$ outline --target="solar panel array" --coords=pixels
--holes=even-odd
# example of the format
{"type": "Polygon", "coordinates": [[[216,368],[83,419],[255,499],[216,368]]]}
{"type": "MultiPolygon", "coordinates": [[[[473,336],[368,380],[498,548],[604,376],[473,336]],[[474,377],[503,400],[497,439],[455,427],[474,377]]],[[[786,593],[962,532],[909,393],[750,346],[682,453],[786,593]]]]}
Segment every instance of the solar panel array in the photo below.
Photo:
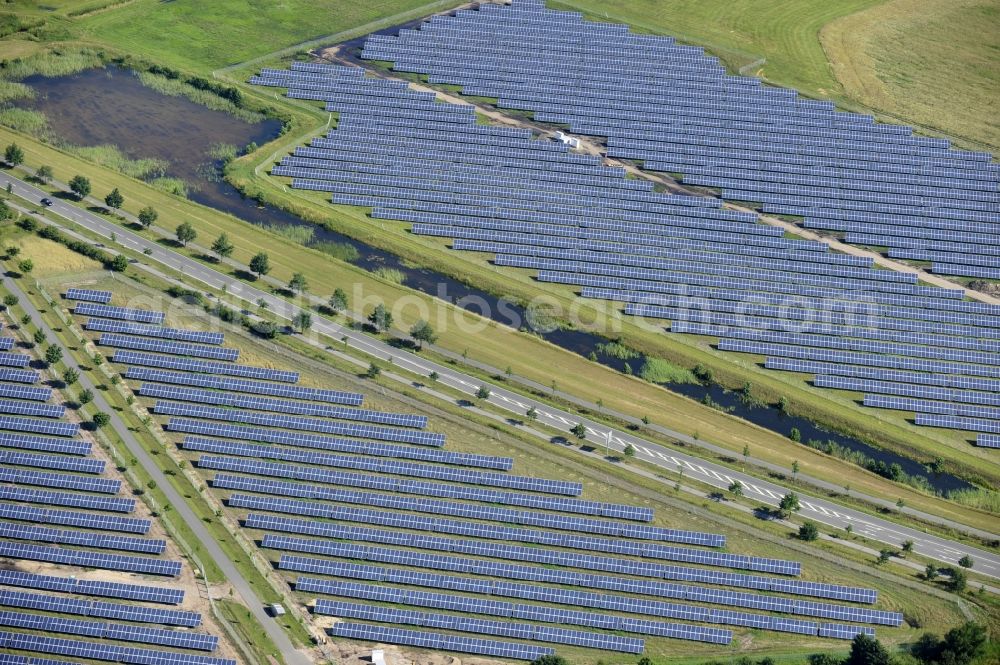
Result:
{"type": "Polygon", "coordinates": [[[74,307],[74,314],[144,323],[160,324],[166,316],[162,313],[153,311],[119,307],[88,302],[79,302],[74,307]]]}
{"type": "MultiPolygon", "coordinates": [[[[568,125],[573,132],[607,137],[609,156],[641,160],[647,169],[681,173],[685,183],[718,188],[726,199],[763,203],[765,211],[805,217],[806,227],[848,232],[847,241],[888,247],[890,256],[932,261],[936,273],[1000,279],[996,248],[1000,222],[1000,171],[989,154],[951,150],[947,140],[915,137],[909,127],[875,124],[870,116],[837,112],[831,103],[802,99],[793,91],[764,87],[758,79],[727,75],[718,60],[695,48],[676,45],[671,38],[631,34],[623,25],[610,33],[606,24],[591,23],[520,0],[506,8],[490,6],[434,18],[417,29],[403,29],[398,36],[373,35],[367,40],[362,57],[392,61],[396,70],[428,74],[432,83],[459,84],[466,94],[495,98],[499,107],[532,111],[536,120],[568,125]],[[533,53],[532,62],[523,61],[524,51],[533,53]]],[[[301,95],[313,99],[318,85],[313,82],[301,95]]]]}
{"type": "Polygon", "coordinates": [[[184,342],[192,342],[202,344],[221,345],[225,339],[222,332],[207,332],[148,325],[127,321],[93,318],[84,323],[87,330],[135,335],[160,338],[184,342]]]}
{"type": "Polygon", "coordinates": [[[722,535],[654,526],[649,508],[580,499],[583,484],[512,474],[512,459],[443,450],[444,436],[428,431],[425,417],[363,409],[360,394],[297,386],[295,373],[252,376],[259,368],[246,367],[239,379],[203,365],[176,366],[119,351],[113,361],[131,364],[125,374],[158,415],[168,416],[165,429],[184,435],[178,444],[203,471],[214,472],[209,484],[242,519],[264,549],[321,556],[317,559],[286,553],[279,555],[282,570],[435,589],[435,593],[324,580],[295,582],[295,590],[339,597],[319,599],[316,612],[375,623],[366,630],[382,631],[395,642],[498,656],[545,653],[539,642],[639,653],[644,639],[610,633],[614,631],[727,644],[733,633],[717,624],[838,637],[871,629],[818,623],[812,619],[899,626],[899,613],[827,602],[875,603],[874,590],[799,580],[798,562],[721,552],[726,540],[722,535]],[[512,603],[436,593],[447,589],[641,615],[619,616],[537,605],[518,605],[520,614],[494,611],[512,603]],[[414,636],[397,632],[402,624],[441,631],[414,636]],[[422,607],[421,611],[384,607],[384,603],[422,607]],[[649,617],[678,618],[695,624],[658,621],[649,617]],[[808,618],[784,618],[755,612],[774,612],[808,618]],[[492,638],[517,638],[526,644],[500,642],[492,638]],[[721,605],[731,609],[708,608],[687,602],[721,605]]]}
{"type": "MultiPolygon", "coordinates": [[[[0,649],[22,651],[25,655],[3,654],[2,661],[45,664],[65,662],[50,660],[49,655],[80,659],[143,664],[235,665],[235,661],[204,654],[217,650],[218,637],[188,630],[202,624],[201,614],[185,610],[146,606],[142,603],[176,605],[184,601],[183,589],[98,579],[103,574],[177,577],[183,564],[166,556],[167,541],[149,536],[152,520],[131,516],[137,501],[123,495],[122,480],[104,477],[106,461],[93,457],[91,442],[77,438],[79,424],[64,422],[65,408],[49,403],[53,390],[33,385],[39,376],[33,371],[4,369],[0,374],[0,414],[0,440],[0,555],[5,561],[0,573],[0,608],[0,625],[20,632],[0,632],[0,649]],[[21,570],[25,562],[37,562],[61,574],[44,575],[21,570]],[[89,570],[88,579],[79,579],[81,569],[89,570]],[[60,633],[73,639],[59,639],[60,633]]],[[[103,307],[111,297],[106,292],[68,292],[66,297],[103,307]]]]}
{"type": "Polygon", "coordinates": [[[75,288],[71,288],[66,291],[65,297],[70,300],[85,301],[103,304],[107,304],[111,301],[113,293],[109,291],[75,288]]]}
{"type": "MultiPolygon", "coordinates": [[[[292,178],[292,187],[331,193],[333,203],[369,207],[373,218],[411,222],[414,234],[451,238],[453,249],[494,254],[496,265],[537,270],[539,281],[578,286],[583,296],[623,302],[627,314],[670,323],[670,332],[722,338],[725,350],[753,353],[754,344],[769,344],[770,356],[820,358],[836,351],[839,363],[872,366],[872,359],[933,377],[945,374],[1000,377],[1000,307],[963,301],[963,291],[921,285],[913,274],[874,269],[869,259],[830,252],[823,243],[784,238],[780,228],[759,224],[754,214],[722,208],[718,199],[657,193],[651,181],[627,179],[622,169],[604,166],[598,156],[573,153],[565,145],[536,140],[528,130],[478,125],[473,108],[440,104],[431,94],[410,90],[405,82],[359,76],[357,68],[293,62],[290,70],[263,69],[252,83],[287,88],[291,98],[319,100],[339,115],[338,128],[281,160],[271,174],[292,178]]],[[[534,110],[536,119],[572,125],[574,131],[608,136],[612,156],[647,159],[647,166],[662,168],[667,159],[689,160],[691,182],[715,182],[739,196],[756,186],[770,187],[767,199],[799,197],[811,207],[861,217],[894,215],[909,220],[900,237],[920,237],[912,215],[926,215],[926,222],[1000,229],[1000,214],[982,211],[980,203],[996,207],[1000,169],[989,165],[988,156],[949,150],[943,142],[909,136],[909,129],[881,125],[743,78],[726,76],[723,67],[692,48],[587,21],[520,0],[508,8],[489,5],[434,18],[397,36],[371,35],[362,57],[392,61],[397,70],[430,74],[432,83],[458,83],[468,94],[499,98],[501,106],[534,110]],[[949,198],[936,189],[943,163],[952,172],[949,198]],[[905,170],[919,168],[936,173],[925,182],[905,170]],[[523,62],[525,50],[540,54],[540,64],[523,62]],[[791,173],[794,183],[773,180],[791,173]],[[816,196],[836,195],[817,206],[816,196]]],[[[965,241],[996,250],[999,233],[948,231],[965,241]]],[[[935,421],[989,433],[991,417],[960,417],[935,421]]]]}

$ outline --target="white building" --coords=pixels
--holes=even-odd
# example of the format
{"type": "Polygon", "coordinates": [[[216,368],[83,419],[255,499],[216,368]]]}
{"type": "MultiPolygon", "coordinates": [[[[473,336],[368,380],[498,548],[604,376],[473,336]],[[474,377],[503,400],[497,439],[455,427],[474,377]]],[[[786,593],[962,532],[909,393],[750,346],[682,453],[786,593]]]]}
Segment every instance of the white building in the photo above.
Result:
{"type": "Polygon", "coordinates": [[[567,134],[560,131],[556,133],[556,139],[561,142],[575,149],[580,147],[580,140],[567,134]]]}

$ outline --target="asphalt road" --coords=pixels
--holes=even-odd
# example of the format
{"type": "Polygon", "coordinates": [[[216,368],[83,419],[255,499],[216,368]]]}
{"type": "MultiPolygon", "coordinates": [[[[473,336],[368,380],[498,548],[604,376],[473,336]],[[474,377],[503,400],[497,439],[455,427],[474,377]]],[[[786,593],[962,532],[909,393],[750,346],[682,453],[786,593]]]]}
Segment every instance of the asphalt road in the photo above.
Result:
{"type": "Polygon", "coordinates": [[[69,351],[59,340],[15,280],[9,279],[4,282],[8,289],[19,298],[19,303],[46,334],[49,340],[62,347],[65,365],[77,369],[80,375],[79,382],[81,388],[92,390],[96,407],[111,416],[110,425],[125,444],[132,455],[162,490],[173,509],[172,514],[181,518],[222,572],[239,597],[242,603],[254,616],[279,650],[285,665],[310,665],[310,659],[295,647],[282,627],[267,614],[261,601],[256,595],[250,585],[208,531],[203,523],[191,509],[187,502],[173,486],[115,410],[109,404],[101,391],[96,388],[88,373],[82,370],[69,351]]]}
{"type": "MultiPolygon", "coordinates": [[[[636,449],[636,457],[672,472],[684,468],[684,476],[724,490],[737,480],[743,485],[743,496],[774,507],[791,488],[674,451],[631,434],[552,407],[494,384],[487,384],[491,390],[489,402],[521,417],[533,406],[540,422],[566,433],[579,422],[587,428],[587,441],[607,446],[610,451],[621,451],[629,443],[636,449]]],[[[967,555],[974,559],[974,571],[1000,580],[1000,555],[898,524],[837,504],[827,499],[809,495],[795,489],[801,504],[800,516],[839,530],[851,524],[854,533],[898,549],[905,540],[913,540],[915,552],[950,565],[967,555]]],[[[109,239],[113,233],[118,244],[135,251],[148,251],[147,259],[180,271],[189,280],[196,280],[245,300],[250,305],[264,300],[271,312],[290,320],[303,310],[285,299],[235,279],[133,233],[122,226],[59,199],[55,199],[48,212],[80,224],[109,239]]],[[[439,382],[471,395],[475,394],[484,381],[457,371],[451,366],[436,363],[419,355],[398,349],[365,334],[342,326],[311,312],[314,331],[336,340],[346,338],[351,346],[378,358],[389,359],[398,367],[424,376],[436,371],[439,382]]],[[[0,187],[12,182],[16,195],[37,203],[46,193],[4,172],[0,172],[0,187]]],[[[705,444],[680,433],[670,432],[677,439],[697,447],[705,444]]],[[[261,282],[283,287],[275,280],[264,277],[261,282]]],[[[246,270],[245,266],[230,260],[228,264],[246,270]]]]}

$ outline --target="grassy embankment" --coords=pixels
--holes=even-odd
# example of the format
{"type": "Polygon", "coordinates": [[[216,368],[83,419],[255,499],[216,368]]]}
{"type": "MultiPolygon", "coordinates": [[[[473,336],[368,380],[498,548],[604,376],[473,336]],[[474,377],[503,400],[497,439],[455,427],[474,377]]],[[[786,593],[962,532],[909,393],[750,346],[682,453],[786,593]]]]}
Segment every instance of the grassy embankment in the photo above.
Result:
{"type": "MultiPolygon", "coordinates": [[[[508,365],[545,385],[558,376],[561,389],[581,393],[592,401],[603,399],[607,408],[629,411],[638,416],[649,414],[655,423],[698,435],[703,439],[728,445],[736,453],[749,444],[754,455],[785,465],[791,459],[799,459],[803,472],[849,482],[856,491],[883,495],[894,501],[901,496],[911,507],[942,513],[958,520],[984,526],[992,522],[988,515],[961,508],[897,485],[803,447],[781,437],[658,388],[633,377],[627,377],[538,340],[498,326],[489,326],[480,334],[464,333],[452,324],[442,341],[452,350],[474,349],[473,358],[501,367],[508,365]]],[[[364,271],[330,261],[327,256],[254,229],[232,218],[173,197],[90,164],[82,162],[46,146],[26,145],[29,166],[45,163],[55,166],[57,178],[66,179],[78,171],[90,176],[98,193],[119,185],[126,197],[126,209],[133,211],[148,203],[159,209],[164,227],[186,220],[193,224],[206,242],[225,230],[233,238],[259,238],[252,248],[238,242],[236,257],[246,262],[256,246],[268,246],[277,276],[286,280],[296,268],[306,273],[315,292],[328,294],[336,286],[358,283],[366,293],[390,303],[408,293],[434,314],[432,322],[440,316],[450,321],[456,316],[468,321],[471,317],[442,302],[414,294],[398,286],[378,280],[364,271]]],[[[0,143],[16,138],[0,131],[0,143]]]]}

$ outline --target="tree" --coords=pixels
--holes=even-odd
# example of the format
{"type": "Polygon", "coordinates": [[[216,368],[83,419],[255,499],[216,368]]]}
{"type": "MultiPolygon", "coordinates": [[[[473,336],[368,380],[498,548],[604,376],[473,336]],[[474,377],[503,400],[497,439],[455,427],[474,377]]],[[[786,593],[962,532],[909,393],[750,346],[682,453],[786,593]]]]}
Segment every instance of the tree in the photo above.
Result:
{"type": "Polygon", "coordinates": [[[924,574],[924,578],[929,581],[934,579],[938,577],[938,569],[936,565],[932,563],[928,563],[925,569],[924,574]]]}
{"type": "Polygon", "coordinates": [[[950,571],[950,578],[946,585],[947,589],[955,593],[960,593],[966,589],[967,585],[967,575],[964,570],[952,568],[950,571]]]}
{"type": "Polygon", "coordinates": [[[848,658],[844,661],[844,665],[891,665],[891,656],[878,640],[862,632],[854,637],[848,658]]]}
{"type": "Polygon", "coordinates": [[[904,556],[912,552],[914,548],[914,541],[910,540],[907,540],[902,543],[901,548],[902,552],[904,556]]]}
{"type": "Polygon", "coordinates": [[[817,525],[811,521],[805,521],[800,527],[798,533],[799,538],[804,541],[814,541],[818,538],[819,532],[817,525]]]}
{"type": "Polygon", "coordinates": [[[440,378],[438,372],[436,371],[431,371],[428,375],[429,380],[433,382],[435,382],[440,378]]]}
{"type": "Polygon", "coordinates": [[[111,419],[110,415],[104,412],[99,412],[94,414],[92,418],[92,423],[96,429],[100,429],[108,425],[111,419]]]}
{"type": "Polygon", "coordinates": [[[346,310],[348,307],[348,298],[346,293],[342,289],[338,287],[331,296],[328,302],[329,308],[335,313],[339,313],[346,310]]]}
{"type": "Polygon", "coordinates": [[[801,436],[801,431],[797,428],[793,427],[790,432],[789,437],[792,441],[796,442],[800,442],[802,437],[801,436]]]}
{"type": "Polygon", "coordinates": [[[268,254],[264,252],[260,252],[252,257],[249,263],[249,266],[251,270],[258,278],[269,273],[271,268],[268,254]]]}
{"type": "Polygon", "coordinates": [[[547,654],[533,660],[530,665],[569,665],[565,658],[554,654],[547,654]]]}
{"type": "Polygon", "coordinates": [[[79,200],[86,198],[92,192],[92,186],[89,179],[81,175],[75,175],[69,182],[69,187],[79,200]]]}
{"type": "Polygon", "coordinates": [[[129,265],[129,261],[127,257],[122,254],[117,254],[112,260],[110,266],[111,269],[116,272],[122,272],[126,271],[129,265]]]}
{"type": "Polygon", "coordinates": [[[801,507],[797,496],[794,492],[790,492],[783,496],[779,503],[779,512],[782,518],[786,517],[790,513],[799,511],[801,507]]]}
{"type": "Polygon", "coordinates": [[[537,409],[533,406],[528,409],[526,413],[526,417],[530,420],[537,420],[537,409]]]}
{"type": "Polygon", "coordinates": [[[93,393],[90,389],[85,389],[80,393],[78,397],[78,401],[83,405],[90,403],[93,399],[93,393]]]}
{"type": "Polygon", "coordinates": [[[188,222],[184,222],[177,226],[175,233],[178,241],[185,247],[190,242],[195,240],[197,236],[197,231],[188,222]]]}
{"type": "Polygon", "coordinates": [[[211,249],[217,256],[217,260],[220,261],[231,256],[235,248],[233,244],[230,241],[226,233],[222,233],[213,243],[211,249]]]}
{"type": "Polygon", "coordinates": [[[433,344],[437,339],[437,335],[429,323],[421,318],[410,330],[410,336],[418,342],[418,348],[422,349],[423,343],[433,344]]]}
{"type": "Polygon", "coordinates": [[[288,288],[294,293],[295,292],[303,293],[307,290],[308,286],[306,278],[302,273],[296,272],[293,275],[288,284],[288,288]]]}
{"type": "Polygon", "coordinates": [[[300,311],[293,320],[293,325],[299,329],[303,333],[312,326],[312,315],[306,311],[300,311]]]}
{"type": "Polygon", "coordinates": [[[16,306],[19,301],[18,297],[12,294],[9,294],[3,297],[3,303],[6,308],[10,308],[16,306]]]}
{"type": "Polygon", "coordinates": [[[55,345],[51,345],[46,348],[44,356],[46,363],[53,365],[58,363],[62,359],[63,353],[61,348],[55,345]]]}
{"type": "Polygon", "coordinates": [[[795,460],[792,463],[791,468],[793,476],[793,482],[797,482],[797,475],[800,469],[799,461],[795,460]]]}
{"type": "Polygon", "coordinates": [[[743,458],[744,462],[742,468],[744,469],[750,453],[749,445],[745,444],[742,453],[743,458]]]}
{"type": "Polygon", "coordinates": [[[479,387],[475,395],[477,399],[484,400],[489,398],[491,394],[490,389],[484,385],[479,387]]]}
{"type": "Polygon", "coordinates": [[[932,633],[924,633],[910,649],[911,655],[921,662],[934,665],[967,665],[980,655],[987,641],[987,636],[983,626],[969,622],[950,630],[942,640],[932,633]]]}
{"type": "Polygon", "coordinates": [[[139,211],[138,218],[139,224],[144,228],[149,228],[158,218],[158,212],[150,206],[145,206],[139,211]]]}
{"type": "Polygon", "coordinates": [[[54,173],[52,167],[45,165],[41,165],[43,166],[39,166],[35,173],[35,178],[42,183],[46,183],[53,178],[54,173]]]}
{"type": "Polygon", "coordinates": [[[643,657],[638,661],[637,665],[653,665],[651,659],[647,657],[643,657]]]}
{"type": "Polygon", "coordinates": [[[569,431],[579,439],[585,439],[586,435],[586,428],[582,423],[578,423],[569,431]]]}
{"type": "Polygon", "coordinates": [[[114,188],[105,198],[104,200],[107,207],[113,210],[118,210],[124,205],[124,197],[118,188],[114,188]]]}
{"type": "Polygon", "coordinates": [[[734,480],[728,487],[728,491],[737,497],[743,496],[743,487],[742,483],[738,480],[734,480]]]}
{"type": "Polygon", "coordinates": [[[892,549],[884,548],[880,550],[880,551],[876,561],[876,565],[882,565],[888,562],[893,553],[892,549]]]}
{"type": "Polygon", "coordinates": [[[973,559],[968,555],[966,555],[959,559],[958,564],[964,568],[970,569],[973,567],[974,563],[973,559]]]}
{"type": "Polygon", "coordinates": [[[32,259],[24,259],[18,263],[17,268],[19,273],[26,275],[30,273],[33,269],[34,265],[32,259]]]}
{"type": "Polygon", "coordinates": [[[39,329],[34,332],[32,337],[34,342],[37,344],[41,344],[46,341],[46,336],[44,330],[39,329]]]}
{"type": "Polygon", "coordinates": [[[623,448],[623,453],[625,460],[633,459],[635,455],[635,449],[633,445],[629,443],[623,448]]]}
{"type": "Polygon", "coordinates": [[[20,166],[24,161],[24,152],[15,142],[6,147],[5,152],[5,162],[12,167],[20,166]]]}
{"type": "Polygon", "coordinates": [[[67,386],[75,384],[79,378],[79,373],[73,368],[68,368],[63,372],[62,379],[67,386]]]}
{"type": "Polygon", "coordinates": [[[374,363],[370,363],[369,368],[367,369],[365,374],[366,378],[373,379],[378,377],[381,372],[381,368],[374,363]]]}
{"type": "Polygon", "coordinates": [[[388,312],[383,304],[378,304],[368,318],[368,320],[375,329],[380,332],[383,332],[387,330],[392,326],[393,320],[392,314],[388,312]]]}

